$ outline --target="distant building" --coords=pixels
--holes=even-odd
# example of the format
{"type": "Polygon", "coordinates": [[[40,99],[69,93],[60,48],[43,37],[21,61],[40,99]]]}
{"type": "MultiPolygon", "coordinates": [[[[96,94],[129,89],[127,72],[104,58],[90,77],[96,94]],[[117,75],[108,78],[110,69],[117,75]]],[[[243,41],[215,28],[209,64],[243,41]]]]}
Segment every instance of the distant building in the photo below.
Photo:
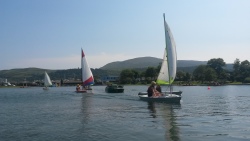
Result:
{"type": "Polygon", "coordinates": [[[110,76],[105,76],[101,77],[101,79],[102,83],[111,82],[118,82],[120,78],[119,76],[112,76],[108,75],[110,76]]]}

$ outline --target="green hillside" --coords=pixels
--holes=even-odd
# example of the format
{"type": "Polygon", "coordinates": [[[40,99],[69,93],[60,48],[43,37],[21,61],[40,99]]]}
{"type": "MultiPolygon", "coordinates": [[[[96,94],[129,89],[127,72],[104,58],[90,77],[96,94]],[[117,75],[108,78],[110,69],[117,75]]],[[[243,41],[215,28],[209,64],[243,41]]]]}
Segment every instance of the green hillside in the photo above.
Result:
{"type": "MultiPolygon", "coordinates": [[[[142,57],[138,58],[130,59],[129,60],[113,62],[109,63],[99,69],[108,70],[120,70],[127,69],[142,68],[153,67],[157,67],[162,61],[162,59],[153,57],[142,57]]],[[[203,61],[185,60],[178,60],[177,63],[177,68],[192,67],[201,65],[205,65],[207,62],[208,61],[203,61]]]]}
{"type": "Polygon", "coordinates": [[[24,81],[25,79],[29,81],[32,80],[41,79],[39,78],[43,77],[45,71],[49,72],[48,73],[54,72],[57,70],[49,70],[37,68],[22,68],[20,69],[3,70],[0,71],[0,78],[4,78],[9,80],[9,81],[13,80],[11,81],[24,81]]]}
{"type": "Polygon", "coordinates": [[[139,57],[141,58],[136,58],[123,61],[112,62],[107,64],[100,68],[100,69],[107,70],[121,70],[125,69],[140,68],[145,68],[149,66],[156,67],[158,66],[162,59],[151,57],[139,57]]]}
{"type": "MultiPolygon", "coordinates": [[[[22,82],[25,80],[32,82],[32,81],[39,80],[43,80],[44,78],[44,73],[45,69],[35,68],[23,68],[21,69],[2,70],[0,72],[0,82],[5,80],[6,79],[10,82],[22,82]]],[[[71,80],[81,80],[81,69],[68,69],[66,70],[46,70],[52,80],[70,79],[71,80]]],[[[119,75],[121,71],[109,70],[95,69],[91,69],[92,72],[95,78],[101,78],[102,76],[109,75],[119,75]]]]}

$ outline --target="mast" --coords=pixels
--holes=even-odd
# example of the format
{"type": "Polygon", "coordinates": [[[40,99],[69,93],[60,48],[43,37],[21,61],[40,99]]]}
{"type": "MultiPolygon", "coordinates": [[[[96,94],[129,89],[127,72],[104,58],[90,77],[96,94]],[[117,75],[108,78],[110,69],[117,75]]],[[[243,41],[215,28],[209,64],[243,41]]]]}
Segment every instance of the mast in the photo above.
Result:
{"type": "Polygon", "coordinates": [[[81,76],[82,84],[82,88],[84,88],[83,83],[84,79],[83,81],[83,61],[84,53],[82,47],[81,50],[81,76]]]}

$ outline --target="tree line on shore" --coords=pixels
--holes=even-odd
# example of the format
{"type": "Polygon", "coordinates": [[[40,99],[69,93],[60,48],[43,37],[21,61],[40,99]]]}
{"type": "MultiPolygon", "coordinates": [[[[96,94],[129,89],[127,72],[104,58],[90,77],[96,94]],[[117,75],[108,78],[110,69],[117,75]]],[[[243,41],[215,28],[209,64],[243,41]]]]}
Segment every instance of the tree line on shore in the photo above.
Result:
{"type": "MultiPolygon", "coordinates": [[[[245,83],[250,83],[250,63],[248,60],[242,61],[242,62],[238,59],[235,60],[233,66],[233,71],[231,71],[224,69],[226,65],[226,64],[222,58],[213,58],[208,61],[206,65],[199,65],[192,73],[181,71],[177,71],[175,81],[175,83],[180,84],[187,85],[191,85],[195,83],[202,84],[219,85],[223,84],[236,82],[245,83]]],[[[144,71],[140,72],[136,70],[132,69],[126,69],[122,70],[120,74],[120,78],[119,82],[122,84],[139,84],[137,83],[147,84],[151,82],[153,80],[157,79],[158,73],[160,70],[161,63],[160,65],[159,63],[158,67],[149,67],[144,71]]]]}
{"type": "MultiPolygon", "coordinates": [[[[229,83],[234,83],[238,82],[243,83],[250,83],[250,62],[247,60],[241,62],[239,59],[234,60],[233,69],[229,70],[225,69],[226,64],[223,59],[219,58],[210,59],[205,65],[200,65],[196,67],[191,71],[182,71],[177,69],[177,72],[174,84],[188,85],[197,84],[195,83],[202,84],[206,84],[211,83],[215,85],[229,83]]],[[[150,67],[142,69],[125,69],[121,71],[113,70],[91,69],[95,79],[96,84],[100,83],[102,76],[108,76],[110,75],[115,76],[119,76],[118,82],[122,84],[148,84],[153,80],[157,80],[158,72],[160,71],[161,63],[156,67],[150,67]]],[[[0,72],[0,78],[7,78],[9,82],[22,83],[25,81],[33,82],[35,80],[42,80],[44,76],[44,69],[32,68],[28,68],[26,69],[21,69],[5,70],[0,72]]],[[[46,70],[49,74],[52,80],[63,80],[67,79],[74,80],[81,80],[81,68],[76,69],[60,70],[46,70]]],[[[1,80],[4,81],[4,79],[1,80]]]]}

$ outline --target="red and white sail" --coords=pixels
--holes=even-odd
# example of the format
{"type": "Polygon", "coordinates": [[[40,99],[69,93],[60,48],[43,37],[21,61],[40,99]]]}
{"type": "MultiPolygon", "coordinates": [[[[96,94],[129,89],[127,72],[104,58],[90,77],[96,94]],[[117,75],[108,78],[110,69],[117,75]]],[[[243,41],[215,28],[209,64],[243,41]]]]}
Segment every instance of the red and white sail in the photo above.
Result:
{"type": "Polygon", "coordinates": [[[93,75],[90,68],[89,68],[86,57],[83,51],[84,50],[81,50],[82,54],[81,52],[82,56],[81,54],[81,60],[82,76],[82,86],[86,86],[94,84],[94,80],[93,75]]]}

